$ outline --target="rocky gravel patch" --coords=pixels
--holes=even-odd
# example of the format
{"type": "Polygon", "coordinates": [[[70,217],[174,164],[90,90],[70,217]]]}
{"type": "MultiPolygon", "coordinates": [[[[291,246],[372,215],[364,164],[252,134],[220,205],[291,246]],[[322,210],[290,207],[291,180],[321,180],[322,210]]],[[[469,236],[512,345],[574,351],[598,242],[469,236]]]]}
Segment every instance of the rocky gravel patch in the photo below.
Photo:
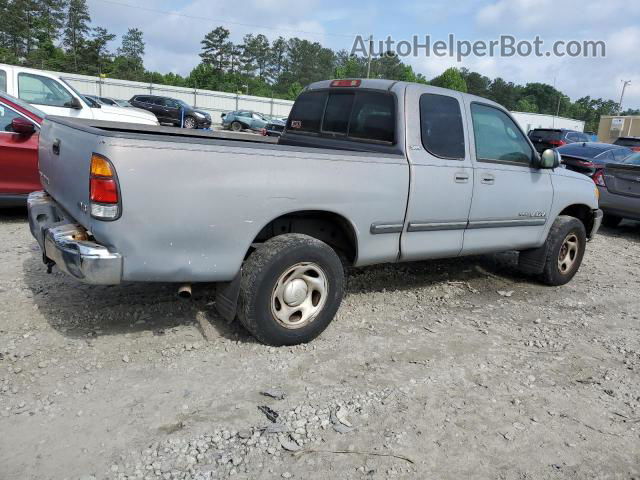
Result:
{"type": "Polygon", "coordinates": [[[112,288],[79,285],[58,271],[47,275],[27,226],[23,210],[0,212],[0,479],[247,479],[302,478],[306,479],[469,478],[529,479],[640,478],[640,294],[640,225],[631,222],[604,231],[589,245],[581,272],[567,287],[548,288],[516,272],[514,253],[350,270],[347,295],[333,325],[312,344],[278,349],[257,344],[238,324],[229,324],[216,316],[211,285],[197,285],[191,301],[177,299],[175,285],[124,285],[112,288]]]}

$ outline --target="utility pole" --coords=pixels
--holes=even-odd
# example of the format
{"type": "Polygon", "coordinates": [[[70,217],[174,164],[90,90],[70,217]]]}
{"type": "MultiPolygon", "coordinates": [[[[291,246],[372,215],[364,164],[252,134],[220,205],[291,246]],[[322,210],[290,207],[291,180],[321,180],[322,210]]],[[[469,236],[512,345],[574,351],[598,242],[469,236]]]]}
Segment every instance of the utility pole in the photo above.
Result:
{"type": "Polygon", "coordinates": [[[631,81],[629,80],[620,80],[623,82],[623,86],[619,104],[618,115],[620,115],[622,111],[622,105],[626,88],[627,86],[631,84],[631,81]]]}
{"type": "Polygon", "coordinates": [[[368,56],[367,71],[367,78],[370,78],[371,64],[372,53],[373,41],[373,37],[374,36],[370,35],[369,40],[368,56]]]}

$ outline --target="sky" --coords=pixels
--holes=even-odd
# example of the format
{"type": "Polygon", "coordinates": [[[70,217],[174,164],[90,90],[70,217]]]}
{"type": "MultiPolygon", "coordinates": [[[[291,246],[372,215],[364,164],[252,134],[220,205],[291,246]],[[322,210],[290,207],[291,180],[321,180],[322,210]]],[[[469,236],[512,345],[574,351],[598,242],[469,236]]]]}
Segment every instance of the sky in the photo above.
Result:
{"type": "Polygon", "coordinates": [[[465,67],[492,78],[499,77],[516,83],[541,82],[554,85],[575,100],[583,96],[619,100],[624,79],[632,81],[625,93],[624,108],[640,108],[640,1],[633,0],[410,0],[348,2],[344,0],[240,0],[235,1],[195,0],[88,0],[93,25],[103,27],[120,36],[131,26],[143,30],[146,43],[145,65],[148,69],[166,73],[170,71],[185,75],[199,62],[200,42],[207,32],[222,24],[230,30],[232,40],[239,44],[246,33],[263,34],[270,38],[295,36],[318,42],[327,47],[350,50],[357,34],[383,39],[389,35],[396,40],[410,40],[414,34],[422,38],[428,34],[433,41],[444,40],[452,33],[457,40],[495,40],[501,35],[512,35],[519,39],[533,40],[538,35],[545,43],[545,48],[558,40],[601,40],[606,42],[606,58],[510,57],[468,57],[459,62],[456,57],[409,57],[402,59],[429,80],[449,67],[465,67]]]}

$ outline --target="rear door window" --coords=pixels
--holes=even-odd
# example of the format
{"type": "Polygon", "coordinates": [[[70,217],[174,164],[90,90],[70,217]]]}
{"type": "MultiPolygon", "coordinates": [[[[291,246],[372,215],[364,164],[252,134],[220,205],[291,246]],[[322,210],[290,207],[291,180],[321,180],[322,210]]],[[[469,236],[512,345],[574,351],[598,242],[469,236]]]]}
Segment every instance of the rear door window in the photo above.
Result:
{"type": "Polygon", "coordinates": [[[450,159],[464,159],[465,151],[464,130],[460,105],[457,99],[448,96],[433,94],[423,94],[420,98],[420,115],[422,142],[425,149],[432,154],[439,157],[450,159]]]}
{"type": "Polygon", "coordinates": [[[0,91],[8,92],[7,91],[7,75],[5,70],[0,69],[0,91]]]}
{"type": "Polygon", "coordinates": [[[18,88],[19,98],[28,102],[35,104],[59,107],[69,107],[73,99],[72,95],[56,80],[48,77],[27,73],[19,73],[18,78],[18,88]]]}

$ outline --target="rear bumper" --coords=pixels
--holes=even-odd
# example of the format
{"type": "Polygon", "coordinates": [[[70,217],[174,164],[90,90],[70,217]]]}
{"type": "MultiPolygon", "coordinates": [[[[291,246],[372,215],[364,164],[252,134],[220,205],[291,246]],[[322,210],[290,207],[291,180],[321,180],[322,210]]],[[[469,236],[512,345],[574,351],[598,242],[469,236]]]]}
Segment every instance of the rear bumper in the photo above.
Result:
{"type": "Polygon", "coordinates": [[[34,192],[28,197],[29,223],[31,232],[38,242],[43,252],[43,260],[48,264],[55,263],[61,270],[84,283],[99,285],[113,285],[121,283],[123,266],[123,260],[121,255],[111,251],[106,247],[90,240],[87,231],[81,226],[75,223],[57,204],[46,192],[34,192]]]}
{"type": "Polygon", "coordinates": [[[600,194],[599,206],[604,212],[606,214],[634,220],[640,220],[640,197],[635,197],[616,194],[612,193],[605,187],[598,186],[600,194]]]}

